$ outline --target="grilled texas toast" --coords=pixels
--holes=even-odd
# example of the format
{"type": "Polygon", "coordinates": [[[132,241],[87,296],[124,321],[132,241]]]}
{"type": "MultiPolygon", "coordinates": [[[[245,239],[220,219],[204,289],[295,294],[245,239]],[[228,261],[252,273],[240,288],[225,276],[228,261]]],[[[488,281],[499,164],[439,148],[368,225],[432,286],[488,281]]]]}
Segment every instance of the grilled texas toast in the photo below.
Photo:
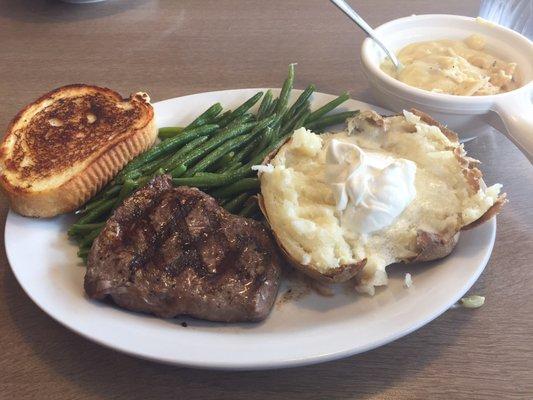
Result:
{"type": "Polygon", "coordinates": [[[146,93],[137,93],[126,100],[110,89],[80,84],[75,84],[59,88],[44,95],[18,113],[10,124],[0,149],[0,186],[9,199],[13,210],[23,215],[37,217],[50,217],[75,210],[97,192],[121,170],[131,159],[151,146],[157,135],[153,110],[146,93]]]}

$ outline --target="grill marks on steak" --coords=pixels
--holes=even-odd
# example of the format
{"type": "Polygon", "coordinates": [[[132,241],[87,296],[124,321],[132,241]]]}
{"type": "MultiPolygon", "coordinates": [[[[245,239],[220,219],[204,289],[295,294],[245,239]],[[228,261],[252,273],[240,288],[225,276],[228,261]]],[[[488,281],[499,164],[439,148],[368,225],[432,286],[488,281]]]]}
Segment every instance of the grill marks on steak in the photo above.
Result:
{"type": "Polygon", "coordinates": [[[139,190],[117,209],[93,244],[89,257],[85,282],[85,289],[90,298],[101,299],[110,295],[117,304],[130,310],[148,312],[163,317],[186,315],[216,321],[254,321],[263,319],[268,315],[276,296],[280,279],[281,261],[274,243],[263,225],[256,221],[232,215],[219,206],[214,199],[197,189],[185,187],[173,188],[169,177],[161,176],[156,178],[144,188],[139,190]]]}

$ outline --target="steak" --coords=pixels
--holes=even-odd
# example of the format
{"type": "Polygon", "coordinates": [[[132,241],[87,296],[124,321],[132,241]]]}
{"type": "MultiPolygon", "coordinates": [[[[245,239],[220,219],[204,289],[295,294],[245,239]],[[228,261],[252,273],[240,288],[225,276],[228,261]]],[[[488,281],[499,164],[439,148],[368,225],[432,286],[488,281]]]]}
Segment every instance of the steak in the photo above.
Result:
{"type": "Polygon", "coordinates": [[[233,215],[219,206],[215,199],[195,188],[185,187],[174,188],[168,174],[155,178],[146,186],[136,192],[116,210],[94,242],[89,255],[84,287],[89,297],[100,300],[110,296],[116,304],[130,310],[151,313],[164,318],[186,315],[206,320],[230,322],[263,320],[269,313],[278,291],[282,262],[275,244],[265,227],[258,221],[233,215]]]}

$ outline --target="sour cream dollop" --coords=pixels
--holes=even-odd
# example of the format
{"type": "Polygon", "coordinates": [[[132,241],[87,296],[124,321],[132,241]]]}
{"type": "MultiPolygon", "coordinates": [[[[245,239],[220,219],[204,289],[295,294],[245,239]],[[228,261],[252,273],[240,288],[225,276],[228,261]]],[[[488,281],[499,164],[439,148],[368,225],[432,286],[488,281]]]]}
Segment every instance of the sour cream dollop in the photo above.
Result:
{"type": "Polygon", "coordinates": [[[409,160],[394,157],[383,152],[373,151],[364,151],[358,145],[335,139],[333,139],[327,144],[326,156],[325,181],[331,185],[335,198],[336,208],[340,215],[341,226],[346,231],[356,234],[368,234],[389,226],[404,210],[416,196],[415,180],[416,170],[416,164],[409,160]]]}

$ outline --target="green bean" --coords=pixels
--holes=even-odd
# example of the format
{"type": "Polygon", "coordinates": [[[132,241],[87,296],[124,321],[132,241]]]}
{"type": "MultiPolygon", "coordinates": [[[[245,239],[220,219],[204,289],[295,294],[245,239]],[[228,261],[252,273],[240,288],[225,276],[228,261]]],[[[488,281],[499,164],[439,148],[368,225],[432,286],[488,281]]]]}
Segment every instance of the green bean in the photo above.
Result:
{"type": "Polygon", "coordinates": [[[215,174],[207,176],[191,177],[186,177],[173,179],[174,185],[179,186],[193,186],[201,188],[205,188],[218,187],[230,184],[242,178],[249,176],[252,171],[248,169],[245,174],[243,171],[244,166],[234,171],[229,171],[222,174],[215,174]]]}
{"type": "MultiPolygon", "coordinates": [[[[158,158],[152,161],[145,164],[132,172],[135,172],[141,175],[141,176],[145,174],[146,173],[152,172],[153,170],[158,168],[162,164],[165,159],[169,158],[165,157],[161,159],[158,158]]],[[[131,173],[125,175],[125,178],[129,177],[131,173]]]]}
{"type": "Polygon", "coordinates": [[[76,211],[76,213],[83,213],[95,207],[92,205],[101,201],[115,196],[121,189],[121,185],[117,185],[112,182],[108,183],[103,189],[101,189],[99,193],[89,201],[83,207],[76,211]]]}
{"type": "Polygon", "coordinates": [[[257,113],[257,118],[258,120],[263,118],[267,116],[267,112],[269,109],[273,100],[273,96],[272,92],[269,88],[264,96],[257,113]]]}
{"type": "Polygon", "coordinates": [[[248,163],[239,170],[243,175],[248,167],[251,172],[251,167],[258,164],[262,163],[266,156],[275,150],[284,143],[288,135],[278,137],[274,140],[264,149],[256,156],[251,159],[248,163]]]}
{"type": "Polygon", "coordinates": [[[227,165],[231,164],[234,156],[235,156],[235,152],[234,151],[230,151],[230,152],[224,155],[211,166],[210,171],[211,172],[220,171],[218,170],[224,169],[227,165]]]}
{"type": "Polygon", "coordinates": [[[291,129],[292,131],[293,132],[304,126],[305,123],[307,119],[311,112],[308,108],[299,118],[295,121],[291,129]]]}
{"type": "Polygon", "coordinates": [[[281,129],[281,135],[284,136],[295,131],[297,129],[303,126],[303,124],[308,117],[311,113],[309,109],[309,103],[307,103],[307,106],[300,108],[300,111],[291,118],[281,129]]]}
{"type": "Polygon", "coordinates": [[[254,151],[252,152],[251,152],[250,156],[253,157],[269,144],[273,137],[274,133],[274,129],[269,127],[267,127],[261,136],[261,140],[258,143],[254,151]]]}
{"type": "Polygon", "coordinates": [[[72,235],[76,231],[80,229],[79,226],[85,226],[83,227],[93,225],[89,223],[94,221],[105,215],[112,209],[117,205],[121,203],[133,190],[135,186],[132,187],[133,181],[127,179],[122,186],[117,198],[103,199],[95,206],[74,224],[69,231],[69,234],[72,235]]]}
{"type": "Polygon", "coordinates": [[[83,248],[84,247],[92,244],[95,238],[99,235],[103,228],[97,228],[90,232],[84,237],[79,242],[79,246],[83,248]]]}
{"type": "Polygon", "coordinates": [[[87,224],[95,221],[104,214],[113,208],[116,200],[112,198],[107,200],[100,205],[89,212],[77,221],[77,224],[80,225],[87,224]]]}
{"type": "Polygon", "coordinates": [[[103,197],[104,199],[108,199],[113,197],[120,192],[121,186],[122,185],[115,185],[111,187],[103,193],[103,197]]]}
{"type": "MultiPolygon", "coordinates": [[[[147,173],[142,173],[139,169],[126,173],[121,179],[121,188],[122,188],[125,181],[125,180],[129,179],[130,180],[135,180],[146,174],[147,173]]],[[[158,169],[157,168],[159,167],[159,163],[157,163],[154,168],[158,169]]],[[[157,161],[161,161],[159,160],[154,160],[157,161]]],[[[150,164],[152,163],[147,163],[150,164]]]]}
{"type": "Polygon", "coordinates": [[[136,187],[138,187],[143,186],[152,179],[157,176],[165,174],[167,172],[161,166],[150,173],[144,175],[138,178],[136,182],[136,187]]]}
{"type": "Polygon", "coordinates": [[[230,164],[227,165],[223,168],[215,172],[219,174],[226,172],[231,171],[235,169],[240,168],[243,164],[242,162],[233,160],[230,164]]]}
{"type": "Polygon", "coordinates": [[[345,92],[339,96],[335,99],[326,104],[320,108],[311,113],[311,114],[306,122],[311,122],[316,120],[334,109],[341,104],[348,100],[350,98],[349,93],[345,92]]]}
{"type": "Polygon", "coordinates": [[[263,92],[258,92],[236,109],[233,111],[232,116],[234,118],[241,116],[254,106],[261,98],[263,96],[263,92]]]}
{"type": "Polygon", "coordinates": [[[91,247],[82,247],[84,248],[80,248],[77,254],[82,260],[84,264],[87,264],[87,260],[91,247]]]}
{"type": "Polygon", "coordinates": [[[309,101],[307,101],[304,106],[299,109],[297,113],[293,115],[290,119],[282,123],[281,128],[280,126],[280,131],[282,135],[286,134],[294,125],[296,121],[300,118],[302,114],[306,113],[309,109],[309,105],[310,105],[309,101]]]}
{"type": "Polygon", "coordinates": [[[238,136],[225,142],[215,149],[208,154],[196,164],[191,168],[187,171],[186,176],[193,176],[195,173],[203,171],[211,165],[217,161],[226,154],[232,150],[244,145],[250,140],[254,137],[254,131],[250,133],[245,135],[238,136]]]}
{"type": "Polygon", "coordinates": [[[223,109],[222,105],[217,102],[210,107],[189,124],[185,129],[188,131],[203,125],[213,123],[213,121],[217,116],[223,109]]]}
{"type": "MultiPolygon", "coordinates": [[[[135,180],[144,175],[151,175],[159,168],[168,160],[170,156],[166,156],[161,158],[159,158],[147,163],[140,167],[124,175],[123,180],[124,181],[127,179],[135,180]]],[[[200,138],[205,138],[204,136],[200,138]]]]}
{"type": "Polygon", "coordinates": [[[229,127],[229,126],[218,133],[203,144],[190,152],[182,158],[180,158],[178,162],[188,167],[192,164],[227,140],[247,132],[255,127],[259,123],[252,122],[233,127],[229,127]]]}
{"type": "Polygon", "coordinates": [[[249,194],[246,193],[242,193],[236,197],[223,205],[224,208],[231,213],[235,213],[244,202],[248,199],[249,195],[249,194]]]}
{"type": "Polygon", "coordinates": [[[269,127],[267,127],[263,133],[261,141],[259,143],[258,148],[262,149],[263,148],[267,146],[271,141],[272,140],[274,131],[273,128],[269,127]]]}
{"type": "Polygon", "coordinates": [[[248,122],[250,122],[255,119],[254,118],[253,114],[249,113],[246,113],[242,115],[237,117],[227,124],[225,128],[232,128],[248,122]]]}
{"type": "Polygon", "coordinates": [[[309,122],[309,118],[305,123],[305,127],[308,129],[320,132],[323,129],[329,126],[336,125],[345,122],[347,118],[353,117],[359,113],[358,109],[357,111],[351,111],[328,115],[319,119],[309,122]]]}
{"type": "Polygon", "coordinates": [[[275,111],[278,115],[282,116],[286,111],[289,97],[293,86],[294,80],[294,64],[290,64],[289,69],[288,76],[284,83],[281,91],[279,97],[276,107],[275,111]]]}
{"type": "Polygon", "coordinates": [[[265,118],[257,122],[257,123],[252,132],[255,136],[256,135],[268,127],[271,126],[276,123],[280,120],[279,116],[275,115],[271,115],[271,116],[265,118]]]}
{"type": "MultiPolygon", "coordinates": [[[[145,166],[140,168],[140,172],[144,175],[149,175],[153,174],[157,170],[163,167],[164,164],[170,159],[171,155],[169,155],[160,159],[158,163],[154,163],[148,167],[146,164],[145,166]]],[[[198,138],[200,143],[208,139],[208,136],[201,136],[203,137],[198,138]]],[[[182,147],[182,148],[186,146],[190,143],[194,142],[194,140],[182,147]]],[[[179,151],[182,149],[178,150],[179,151]]]]}
{"type": "Polygon", "coordinates": [[[179,150],[167,159],[161,166],[163,168],[167,171],[174,169],[178,165],[178,161],[200,145],[210,138],[207,136],[203,136],[193,140],[185,145],[179,150]]]}
{"type": "Polygon", "coordinates": [[[230,185],[216,190],[211,193],[212,197],[223,198],[232,196],[240,193],[245,192],[259,188],[260,184],[258,178],[244,178],[230,185]]]}
{"type": "Polygon", "coordinates": [[[130,196],[133,191],[137,188],[137,183],[134,181],[130,179],[126,179],[118,196],[115,203],[115,207],[121,204],[126,198],[130,196]]]}
{"type": "Polygon", "coordinates": [[[97,228],[102,227],[105,225],[105,221],[100,223],[85,224],[81,225],[76,223],[72,225],[71,226],[68,231],[68,236],[73,236],[85,233],[89,231],[91,231],[97,228]]]}
{"type": "Polygon", "coordinates": [[[228,171],[233,171],[243,166],[243,163],[242,162],[238,162],[230,166],[227,170],[228,171]]]}
{"type": "Polygon", "coordinates": [[[144,187],[153,177],[151,176],[144,176],[140,178],[135,182],[137,183],[137,187],[140,188],[144,187]]]}
{"type": "Polygon", "coordinates": [[[285,141],[285,137],[281,137],[276,139],[245,165],[237,169],[220,174],[215,174],[207,176],[193,177],[188,177],[173,179],[173,183],[177,186],[194,186],[202,188],[218,187],[231,184],[243,178],[252,176],[256,173],[251,168],[251,167],[260,163],[269,154],[278,147],[285,141]]]}
{"type": "Polygon", "coordinates": [[[264,92],[258,92],[237,108],[229,115],[226,118],[219,121],[219,125],[223,127],[225,126],[235,119],[245,114],[249,109],[253,107],[262,96],[264,92]]]}
{"type": "MultiPolygon", "coordinates": [[[[249,155],[252,154],[257,147],[262,138],[258,136],[244,147],[244,148],[235,154],[232,161],[232,165],[236,164],[243,160],[246,160],[249,155]]],[[[231,166],[231,165],[227,167],[229,168],[225,168],[222,170],[228,170],[231,166]]]]}
{"type": "Polygon", "coordinates": [[[262,221],[264,219],[263,216],[262,212],[257,208],[256,208],[253,213],[249,218],[259,221],[262,221]]]}
{"type": "MultiPolygon", "coordinates": [[[[256,150],[261,140],[261,135],[247,145],[233,157],[233,163],[237,163],[240,161],[245,159],[256,150]]],[[[274,125],[280,121],[279,117],[276,115],[272,115],[259,122],[252,132],[253,136],[257,136],[257,133],[269,126],[274,125]]],[[[224,171],[230,168],[223,168],[224,171]]]]}
{"type": "Polygon", "coordinates": [[[185,165],[181,164],[179,164],[179,165],[170,171],[170,174],[173,178],[177,178],[181,176],[186,172],[187,168],[185,165]]]}
{"type": "Polygon", "coordinates": [[[165,140],[140,155],[130,162],[121,172],[117,177],[122,178],[128,173],[153,160],[198,137],[207,135],[212,132],[218,129],[218,125],[208,124],[193,129],[177,136],[165,140]]]}
{"type": "Polygon", "coordinates": [[[82,258],[86,258],[90,251],[91,247],[81,247],[77,253],[78,257],[82,258]]]}
{"type": "Polygon", "coordinates": [[[270,107],[269,108],[266,113],[266,116],[268,116],[272,115],[275,111],[276,108],[279,100],[278,98],[277,98],[273,100],[270,107]]]}
{"type": "Polygon", "coordinates": [[[217,116],[213,121],[213,123],[218,124],[216,125],[222,126],[220,123],[220,121],[222,121],[229,117],[232,113],[232,111],[230,110],[227,111],[217,116]]]}
{"type": "Polygon", "coordinates": [[[250,217],[260,210],[258,206],[257,201],[258,200],[250,201],[254,198],[252,196],[246,203],[239,213],[239,215],[246,217],[250,217]]]}
{"type": "Polygon", "coordinates": [[[106,201],[108,199],[102,198],[98,200],[93,200],[85,205],[82,209],[78,210],[78,214],[85,214],[98,207],[106,201]]]}
{"type": "Polygon", "coordinates": [[[309,102],[308,101],[309,97],[312,95],[316,88],[312,83],[311,85],[307,86],[305,90],[301,94],[298,98],[289,109],[285,115],[284,114],[283,123],[285,123],[297,113],[299,112],[301,108],[306,106],[309,102]]]}
{"type": "Polygon", "coordinates": [[[173,183],[177,186],[195,186],[201,188],[210,188],[223,186],[231,184],[243,178],[252,176],[256,173],[251,168],[251,167],[260,163],[267,155],[281,144],[286,139],[282,138],[276,140],[246,164],[237,169],[218,174],[213,174],[208,176],[192,177],[188,177],[173,179],[173,183]]]}
{"type": "Polygon", "coordinates": [[[281,120],[279,120],[278,123],[273,126],[273,129],[272,138],[271,142],[275,140],[279,135],[279,134],[281,127],[281,120]]]}
{"type": "Polygon", "coordinates": [[[164,128],[159,128],[158,133],[158,137],[161,139],[165,139],[173,137],[183,132],[184,128],[182,127],[162,127],[164,128]]]}
{"type": "Polygon", "coordinates": [[[202,171],[204,172],[199,172],[195,173],[195,176],[204,176],[217,175],[217,173],[215,172],[208,172],[202,171]]]}

